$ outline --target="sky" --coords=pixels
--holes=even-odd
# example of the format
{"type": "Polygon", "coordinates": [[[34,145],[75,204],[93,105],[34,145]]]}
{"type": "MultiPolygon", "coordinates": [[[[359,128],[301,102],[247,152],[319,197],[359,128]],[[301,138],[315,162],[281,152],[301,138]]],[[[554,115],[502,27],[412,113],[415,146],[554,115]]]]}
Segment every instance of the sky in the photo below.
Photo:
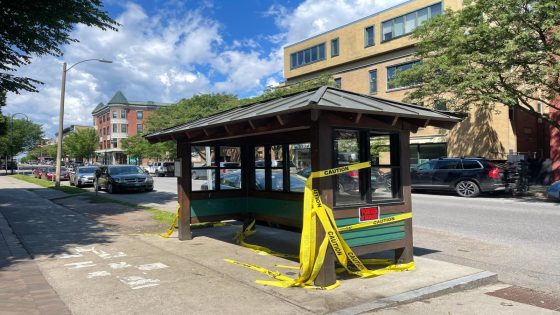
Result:
{"type": "Polygon", "coordinates": [[[212,93],[231,93],[243,97],[257,96],[267,87],[283,82],[283,47],[406,1],[402,0],[307,0],[303,1],[247,0],[166,0],[139,0],[133,1],[103,0],[104,8],[121,25],[118,32],[77,25],[71,35],[80,41],[62,47],[64,54],[60,59],[50,56],[35,57],[31,64],[18,70],[17,75],[30,77],[44,82],[37,93],[8,94],[7,105],[3,110],[4,115],[25,113],[31,121],[42,125],[46,137],[53,137],[58,127],[62,63],[67,62],[69,66],[81,60],[95,58],[111,60],[111,64],[88,62],[80,64],[67,72],[66,84],[64,125],[93,125],[92,110],[100,102],[106,103],[119,89],[130,101],[152,101],[173,103],[197,94],[212,93]]]}

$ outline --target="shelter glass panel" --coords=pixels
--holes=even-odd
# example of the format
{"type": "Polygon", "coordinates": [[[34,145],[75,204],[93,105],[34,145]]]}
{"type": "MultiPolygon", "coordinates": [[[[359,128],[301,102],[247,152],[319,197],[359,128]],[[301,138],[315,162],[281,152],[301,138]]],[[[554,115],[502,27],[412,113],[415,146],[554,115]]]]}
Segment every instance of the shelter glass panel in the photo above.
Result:
{"type": "Polygon", "coordinates": [[[372,165],[370,173],[370,200],[367,202],[375,202],[381,200],[387,200],[399,198],[400,194],[400,158],[398,153],[399,139],[397,134],[390,134],[378,132],[371,132],[369,139],[369,153],[372,165]]]}
{"type": "Polygon", "coordinates": [[[254,165],[255,169],[254,171],[253,182],[251,187],[256,190],[266,190],[265,179],[265,166],[266,162],[265,155],[265,146],[254,147],[254,165]]]}
{"type": "MultiPolygon", "coordinates": [[[[360,161],[359,140],[359,132],[355,130],[335,130],[334,135],[335,163],[335,167],[348,165],[356,163],[360,161]]],[[[360,171],[352,171],[335,176],[335,199],[336,205],[340,205],[360,203],[362,200],[360,193],[360,171]]]]}
{"type": "Polygon", "coordinates": [[[227,168],[237,168],[241,167],[241,148],[237,147],[221,146],[220,149],[220,157],[221,161],[220,163],[220,167],[227,168]]]}

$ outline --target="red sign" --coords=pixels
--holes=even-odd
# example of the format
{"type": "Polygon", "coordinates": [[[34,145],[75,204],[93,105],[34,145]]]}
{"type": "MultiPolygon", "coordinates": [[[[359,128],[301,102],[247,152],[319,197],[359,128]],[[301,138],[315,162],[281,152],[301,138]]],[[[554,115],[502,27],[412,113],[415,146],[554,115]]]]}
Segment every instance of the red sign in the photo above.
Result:
{"type": "Polygon", "coordinates": [[[370,206],[372,207],[367,207],[359,208],[359,218],[360,222],[367,221],[376,220],[380,218],[380,207],[378,206],[370,206]]]}

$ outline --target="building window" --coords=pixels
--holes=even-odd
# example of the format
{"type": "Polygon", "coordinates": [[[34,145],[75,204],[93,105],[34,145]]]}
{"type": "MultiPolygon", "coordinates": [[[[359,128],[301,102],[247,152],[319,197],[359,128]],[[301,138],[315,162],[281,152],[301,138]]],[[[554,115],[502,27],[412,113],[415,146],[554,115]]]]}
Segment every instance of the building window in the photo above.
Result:
{"type": "Polygon", "coordinates": [[[117,140],[118,139],[114,138],[111,140],[112,148],[117,148],[118,144],[117,140]]]}
{"type": "Polygon", "coordinates": [[[137,124],[137,133],[142,133],[143,131],[143,125],[141,124],[137,124]]]}
{"type": "Polygon", "coordinates": [[[121,132],[123,133],[127,133],[127,129],[128,125],[126,124],[121,124],[121,132]]]}
{"type": "Polygon", "coordinates": [[[434,101],[434,109],[440,111],[446,111],[448,110],[447,103],[447,102],[448,101],[439,99],[434,101]]]}
{"type": "Polygon", "coordinates": [[[369,71],[369,86],[370,94],[376,94],[378,90],[377,85],[377,70],[373,70],[369,71]]]}
{"type": "Polygon", "coordinates": [[[112,126],[113,132],[113,133],[117,133],[118,131],[118,125],[116,124],[112,124],[113,128],[112,126]]]}
{"type": "Polygon", "coordinates": [[[143,118],[143,111],[138,111],[136,112],[137,120],[142,120],[143,118]]]}
{"type": "Polygon", "coordinates": [[[395,77],[395,75],[399,72],[405,71],[412,68],[414,65],[420,63],[420,61],[414,61],[412,62],[406,63],[387,67],[387,88],[388,90],[408,87],[417,84],[416,82],[402,82],[398,84],[394,81],[395,77]]]}
{"type": "Polygon", "coordinates": [[[102,117],[102,122],[105,122],[106,119],[104,114],[102,117]]]}
{"type": "Polygon", "coordinates": [[[429,19],[442,14],[442,3],[440,2],[433,5],[406,14],[384,22],[382,24],[382,40],[383,42],[403,36],[409,34],[414,31],[416,27],[417,27],[429,19]]]}
{"type": "Polygon", "coordinates": [[[110,119],[110,114],[108,111],[106,115],[106,120],[109,121],[110,119]]]}
{"type": "Polygon", "coordinates": [[[121,110],[120,113],[120,115],[121,119],[125,119],[126,117],[126,112],[125,110],[121,110]]]}
{"type": "Polygon", "coordinates": [[[308,64],[323,60],[325,59],[325,43],[320,44],[291,54],[290,59],[291,63],[290,65],[291,69],[297,68],[308,64]]]}
{"type": "Polygon", "coordinates": [[[112,118],[116,119],[117,117],[117,113],[118,112],[114,111],[112,113],[112,118]]]}
{"type": "Polygon", "coordinates": [[[369,26],[364,29],[364,47],[367,47],[374,46],[374,36],[375,30],[374,26],[369,26]]]}
{"type": "Polygon", "coordinates": [[[335,57],[339,55],[339,39],[337,38],[332,40],[331,41],[331,57],[335,57]]]}
{"type": "Polygon", "coordinates": [[[341,89],[342,81],[342,79],[340,78],[335,78],[334,80],[335,88],[341,89]]]}
{"type": "Polygon", "coordinates": [[[337,175],[333,178],[335,190],[334,201],[335,206],[343,206],[353,204],[376,204],[384,202],[391,202],[402,199],[400,176],[399,135],[393,132],[361,130],[338,129],[334,131],[333,143],[335,151],[335,167],[353,164],[363,161],[371,161],[372,168],[349,172],[337,175]]]}

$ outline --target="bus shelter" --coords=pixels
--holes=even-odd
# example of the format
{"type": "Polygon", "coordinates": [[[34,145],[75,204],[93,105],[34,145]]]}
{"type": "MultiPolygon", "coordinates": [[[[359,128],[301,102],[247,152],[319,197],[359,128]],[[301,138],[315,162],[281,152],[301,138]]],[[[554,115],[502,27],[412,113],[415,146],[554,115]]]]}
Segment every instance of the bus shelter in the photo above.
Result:
{"type": "MultiPolygon", "coordinates": [[[[180,173],[178,178],[179,220],[179,240],[191,240],[190,224],[231,219],[241,220],[254,219],[284,226],[301,227],[304,206],[303,195],[306,179],[312,172],[346,166],[369,161],[371,166],[343,173],[313,179],[313,186],[319,192],[322,203],[331,209],[337,226],[345,226],[400,214],[411,213],[411,191],[409,165],[409,135],[422,127],[431,126],[450,129],[461,119],[454,116],[422,107],[323,86],[318,88],[258,103],[249,104],[147,135],[147,139],[152,143],[171,140],[176,140],[180,173]]],[[[343,232],[342,237],[356,255],[360,255],[394,249],[395,260],[404,263],[413,261],[413,236],[411,218],[398,222],[343,232]]],[[[319,285],[328,285],[335,282],[335,254],[329,249],[315,283],[319,285]]],[[[319,224],[314,230],[317,238],[323,238],[326,232],[319,224]]]]}

